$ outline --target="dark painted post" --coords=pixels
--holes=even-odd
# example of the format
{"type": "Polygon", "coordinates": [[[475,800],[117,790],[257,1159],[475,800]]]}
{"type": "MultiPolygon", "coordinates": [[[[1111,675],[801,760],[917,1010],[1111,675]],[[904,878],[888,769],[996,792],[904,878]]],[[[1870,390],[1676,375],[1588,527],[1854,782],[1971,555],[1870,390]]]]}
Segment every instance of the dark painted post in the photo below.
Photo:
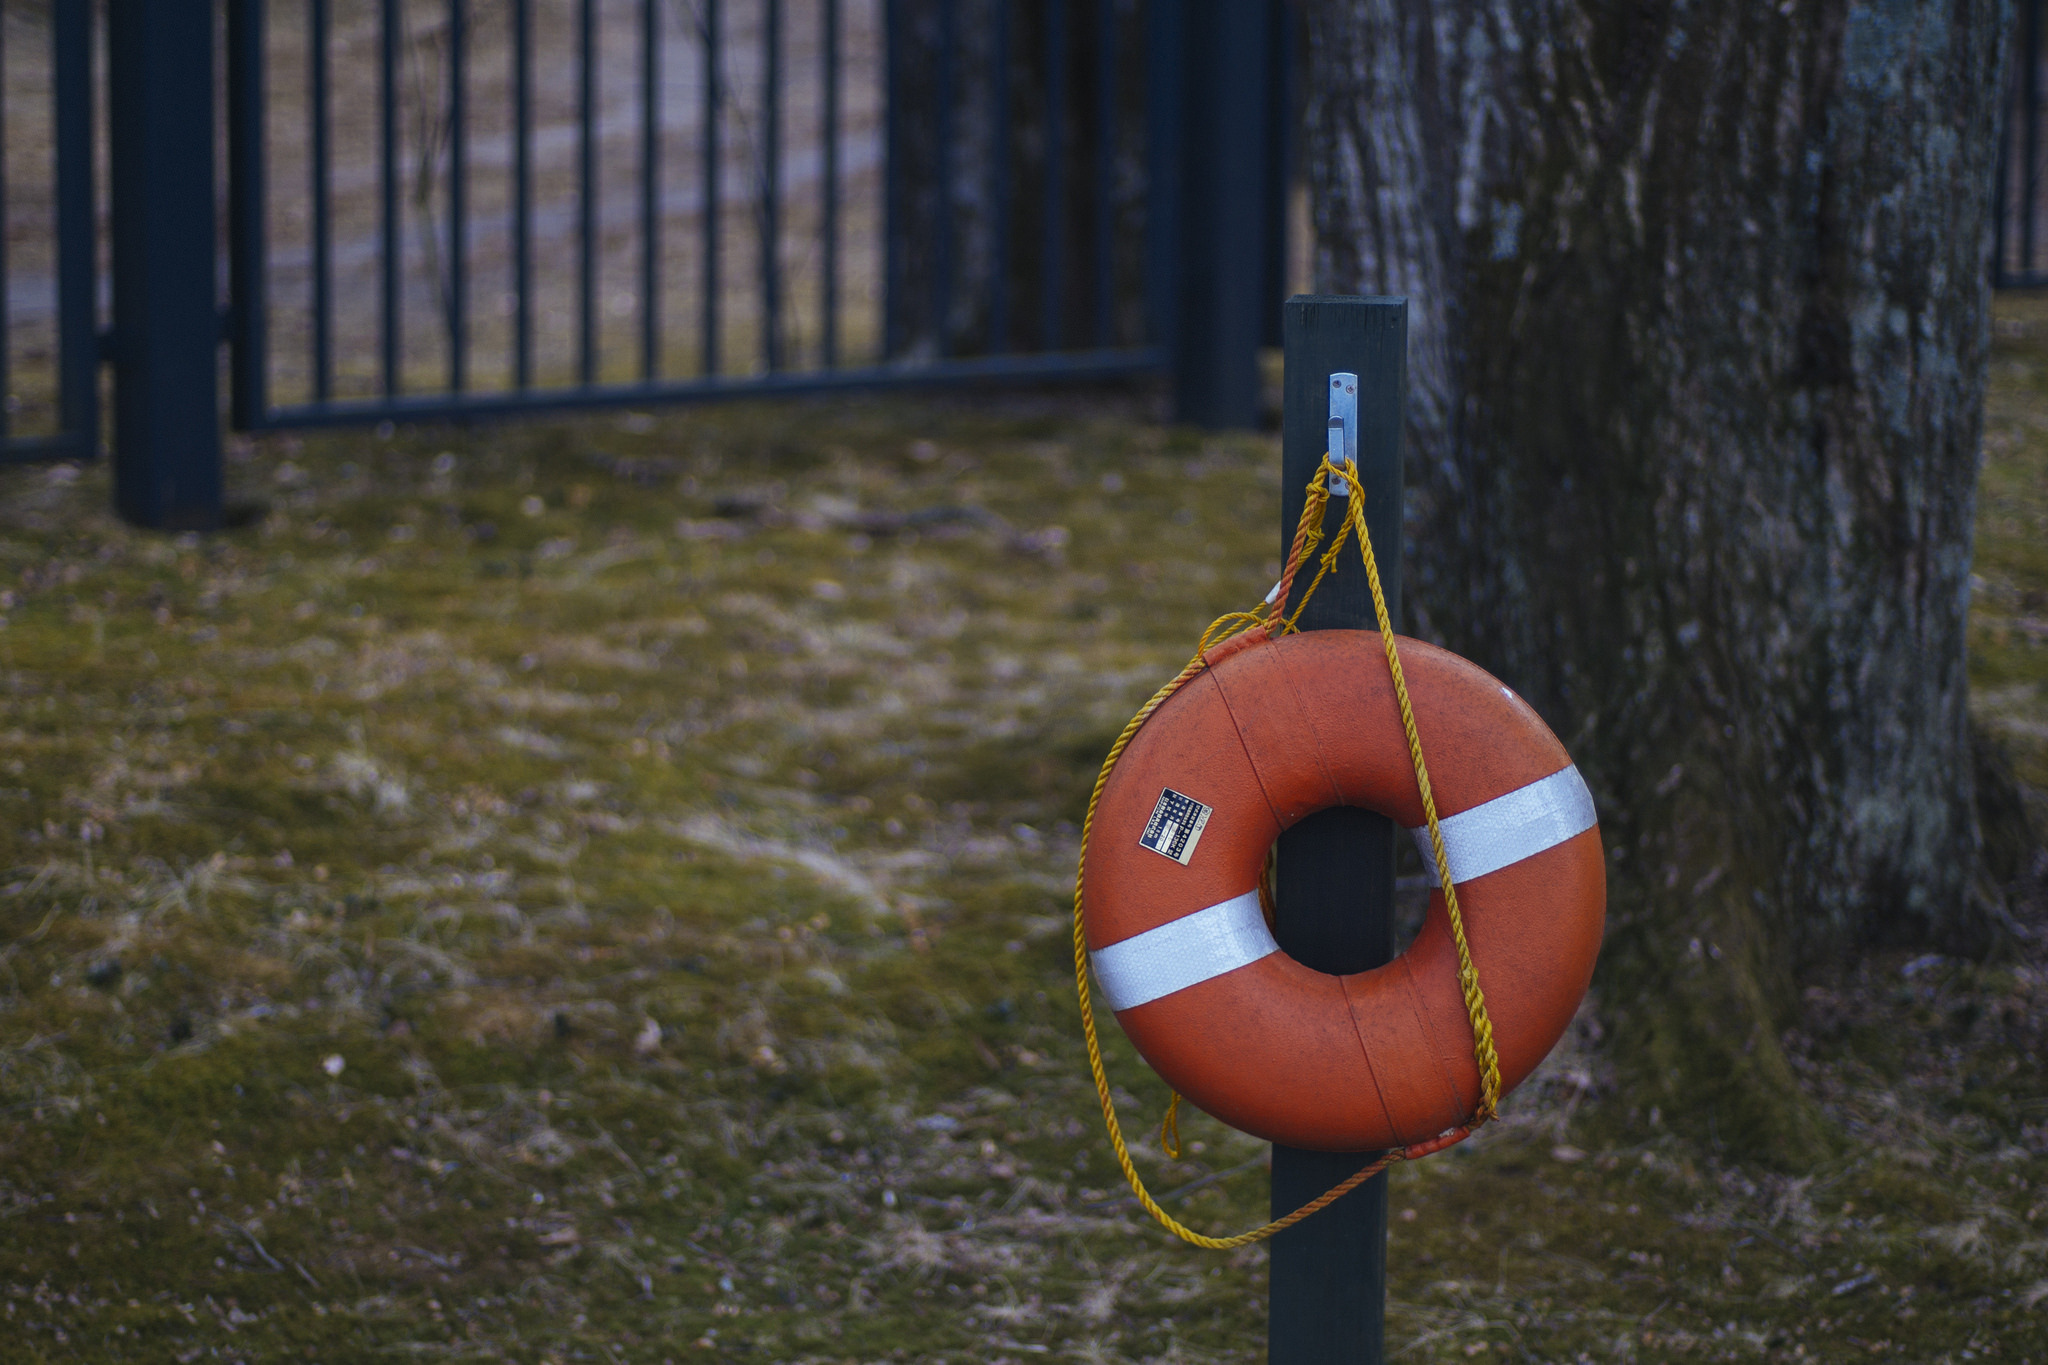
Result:
{"type": "Polygon", "coordinates": [[[185,0],[111,0],[107,8],[111,250],[113,277],[114,450],[115,502],[120,515],[141,526],[169,529],[213,529],[222,521],[222,485],[218,366],[221,326],[215,272],[213,6],[185,0]]]}
{"type": "MultiPolygon", "coordinates": [[[[1296,296],[1284,305],[1283,556],[1305,502],[1304,490],[1328,444],[1332,374],[1357,376],[1358,459],[1367,515],[1390,612],[1399,621],[1403,410],[1405,386],[1406,299],[1296,296]]],[[[1387,1177],[1382,1174],[1331,1206],[1271,1240],[1269,1355],[1270,1365],[1378,1365],[1383,1360],[1387,1177]]],[[[1336,807],[1303,820],[1280,839],[1276,885],[1276,937],[1282,949],[1310,968],[1337,974],[1356,973],[1391,959],[1395,837],[1393,821],[1361,809],[1336,807]]],[[[1323,1153],[1274,1146],[1271,1205],[1275,1217],[1292,1211],[1358,1170],[1374,1153],[1323,1153]]],[[[1321,585],[1301,621],[1303,629],[1375,629],[1374,610],[1363,569],[1348,546],[1341,567],[1321,585]]],[[[1335,532],[1344,507],[1333,498],[1325,529],[1335,532]]],[[[1297,595],[1313,575],[1297,577],[1297,595]]]]}
{"type": "Polygon", "coordinates": [[[1241,428],[1256,425],[1259,411],[1258,350],[1263,312],[1275,302],[1264,293],[1265,176],[1269,23],[1266,10],[1275,0],[1187,0],[1178,23],[1158,25],[1179,42],[1179,186],[1173,248],[1176,293],[1170,334],[1176,419],[1212,428],[1241,428]]]}

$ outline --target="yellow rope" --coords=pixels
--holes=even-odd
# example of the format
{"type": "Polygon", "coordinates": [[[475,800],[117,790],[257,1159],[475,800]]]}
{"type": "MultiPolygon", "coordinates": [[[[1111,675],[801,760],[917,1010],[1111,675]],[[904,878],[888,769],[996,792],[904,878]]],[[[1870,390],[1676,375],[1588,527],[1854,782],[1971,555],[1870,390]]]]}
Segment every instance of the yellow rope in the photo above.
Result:
{"type": "MultiPolygon", "coordinates": [[[[1283,575],[1268,611],[1228,613],[1205,630],[1193,659],[1133,715],[1107,754],[1090,798],[1082,831],[1083,852],[1076,873],[1073,930],[1077,991],[1089,1062],[1108,1134],[1121,1169],[1139,1204],[1170,1233],[1196,1246],[1222,1251],[1263,1240],[1323,1209],[1397,1161],[1425,1155],[1453,1143],[1496,1115],[1500,1096],[1500,1073],[1491,1025],[1467,943],[1417,731],[1363,511],[1363,490],[1354,464],[1335,465],[1326,455],[1307,488],[1307,498],[1283,575]],[[1481,1099],[1470,1121],[1436,1140],[1386,1152],[1317,1198],[1286,1215],[1247,1232],[1220,1239],[1201,1234],[1172,1218],[1151,1196],[1135,1166],[1122,1133],[1103,1062],[1089,985],[1083,906],[1086,850],[1100,798],[1115,764],[1145,721],[1176,691],[1205,668],[1204,654],[1214,645],[1246,629],[1261,628],[1280,635],[1294,631],[1310,597],[1334,568],[1344,543],[1355,531],[1368,577],[1377,620],[1409,746],[1459,960],[1459,980],[1474,1034],[1474,1054],[1481,1077],[1481,1099]],[[1353,490],[1340,531],[1320,558],[1316,574],[1291,617],[1284,610],[1296,574],[1321,541],[1330,478],[1347,478],[1353,490]]],[[[1161,1144],[1169,1158],[1179,1158],[1178,1108],[1180,1097],[1176,1091],[1161,1127],[1161,1144]]]]}
{"type": "MultiPolygon", "coordinates": [[[[1475,967],[1470,952],[1410,700],[1365,521],[1362,495],[1351,498],[1346,521],[1358,534],[1379,628],[1410,752],[1459,963],[1459,980],[1474,1036],[1474,1053],[1480,1075],[1481,1095],[1475,1114],[1475,1126],[1495,1118],[1500,1098],[1500,1072],[1493,1032],[1475,967]]],[[[1356,489],[1355,468],[1347,461],[1356,489]]],[[[1327,457],[1321,470],[1332,471],[1327,457]]]]}
{"type": "Polygon", "coordinates": [[[1178,1118],[1181,1095],[1174,1090],[1161,1124],[1160,1137],[1162,1150],[1170,1160],[1179,1160],[1182,1155],[1178,1118]]]}

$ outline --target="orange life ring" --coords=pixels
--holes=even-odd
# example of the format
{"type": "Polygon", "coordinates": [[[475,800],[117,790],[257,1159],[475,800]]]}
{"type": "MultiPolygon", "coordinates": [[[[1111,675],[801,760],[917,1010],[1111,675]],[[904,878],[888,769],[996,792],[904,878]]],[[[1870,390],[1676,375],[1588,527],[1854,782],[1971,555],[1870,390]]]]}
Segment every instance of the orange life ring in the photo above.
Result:
{"type": "MultiPolygon", "coordinates": [[[[1271,844],[1283,829],[1333,804],[1369,807],[1419,834],[1426,867],[1434,865],[1412,763],[1378,634],[1331,630],[1266,639],[1256,632],[1229,640],[1139,728],[1104,785],[1089,838],[1082,891],[1086,940],[1098,987],[1147,1063],[1191,1102],[1229,1125],[1268,1140],[1310,1150],[1363,1151],[1427,1142],[1471,1118],[1481,1090],[1472,1034],[1441,890],[1411,947],[1385,967],[1341,978],[1306,968],[1279,950],[1260,910],[1257,884],[1271,844]]],[[[1589,983],[1604,927],[1604,861],[1592,800],[1564,748],[1529,705],[1473,663],[1406,637],[1399,644],[1468,940],[1493,1025],[1504,1093],[1526,1078],[1564,1033],[1589,983]]]]}

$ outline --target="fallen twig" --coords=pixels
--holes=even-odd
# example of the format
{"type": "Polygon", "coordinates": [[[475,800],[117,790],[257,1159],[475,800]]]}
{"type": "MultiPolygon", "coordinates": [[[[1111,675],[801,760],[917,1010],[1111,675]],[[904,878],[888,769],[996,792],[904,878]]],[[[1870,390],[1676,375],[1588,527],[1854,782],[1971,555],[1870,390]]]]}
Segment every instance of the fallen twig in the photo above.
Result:
{"type": "Polygon", "coordinates": [[[221,1223],[241,1234],[249,1243],[260,1258],[274,1270],[281,1272],[286,1268],[269,1254],[252,1230],[232,1218],[221,1216],[221,1223]]]}

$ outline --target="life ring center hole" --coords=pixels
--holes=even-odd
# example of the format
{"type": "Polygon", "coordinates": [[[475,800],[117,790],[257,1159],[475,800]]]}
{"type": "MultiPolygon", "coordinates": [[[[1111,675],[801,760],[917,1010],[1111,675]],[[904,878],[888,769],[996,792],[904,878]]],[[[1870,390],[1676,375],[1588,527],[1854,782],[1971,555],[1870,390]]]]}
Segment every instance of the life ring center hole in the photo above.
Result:
{"type": "MultiPolygon", "coordinates": [[[[1394,841],[1394,891],[1392,907],[1392,956],[1397,957],[1408,949],[1422,928],[1437,881],[1434,869],[1424,863],[1411,839],[1401,832],[1394,841]]],[[[1264,875],[1261,879],[1261,900],[1271,926],[1275,891],[1279,884],[1279,856],[1281,841],[1277,840],[1269,850],[1264,875]]],[[[1338,814],[1337,810],[1310,816],[1304,824],[1338,814]]],[[[1337,808],[1348,814],[1350,808],[1337,808]]]]}

